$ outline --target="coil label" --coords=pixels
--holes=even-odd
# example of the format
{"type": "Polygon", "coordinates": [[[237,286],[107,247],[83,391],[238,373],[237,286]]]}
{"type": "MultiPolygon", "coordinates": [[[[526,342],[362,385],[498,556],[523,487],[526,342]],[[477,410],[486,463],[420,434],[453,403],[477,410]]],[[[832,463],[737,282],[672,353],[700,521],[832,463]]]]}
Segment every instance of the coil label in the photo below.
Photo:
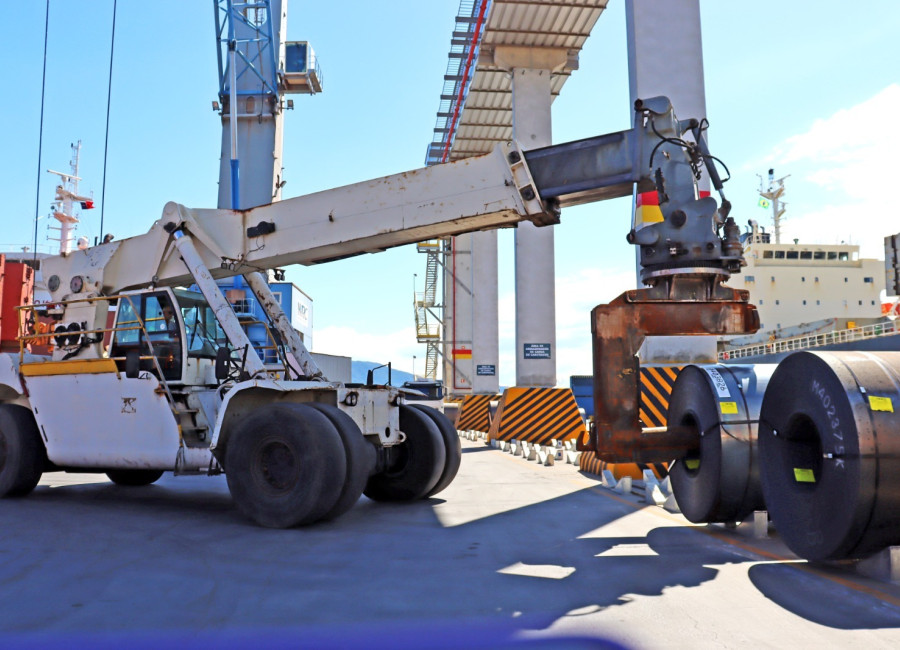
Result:
{"type": "Polygon", "coordinates": [[[723,415],[734,414],[738,414],[737,402],[724,401],[720,403],[720,410],[723,415]]]}
{"type": "Polygon", "coordinates": [[[891,397],[869,396],[868,398],[871,411],[877,411],[894,412],[891,397]]]}
{"type": "Polygon", "coordinates": [[[704,368],[712,380],[718,395],[721,398],[727,398],[731,397],[730,393],[724,379],[717,369],[711,368],[704,368]]]}
{"type": "Polygon", "coordinates": [[[820,381],[814,379],[811,383],[811,390],[819,399],[824,409],[824,414],[831,429],[831,436],[841,444],[834,444],[833,452],[835,465],[835,469],[845,469],[844,458],[837,457],[845,452],[845,448],[843,444],[844,437],[840,427],[840,420],[836,416],[836,406],[831,396],[819,382],[820,381]]]}

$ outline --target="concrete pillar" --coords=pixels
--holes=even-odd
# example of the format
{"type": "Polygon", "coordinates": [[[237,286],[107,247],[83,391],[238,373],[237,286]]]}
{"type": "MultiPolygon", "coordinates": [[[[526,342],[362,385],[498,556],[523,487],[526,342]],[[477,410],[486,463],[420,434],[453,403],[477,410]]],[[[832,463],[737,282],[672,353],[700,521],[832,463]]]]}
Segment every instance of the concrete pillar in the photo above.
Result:
{"type": "MultiPolygon", "coordinates": [[[[625,0],[630,97],[632,105],[636,99],[665,95],[669,98],[679,119],[695,118],[701,120],[706,117],[705,88],[702,53],[702,44],[699,0],[625,0]]],[[[709,344],[705,337],[690,337],[698,350],[705,350],[709,344]]],[[[639,250],[635,247],[637,286],[641,286],[640,277],[639,250]]],[[[711,185],[705,173],[699,182],[700,189],[708,191],[711,185]]]]}
{"type": "MultiPolygon", "coordinates": [[[[626,21],[630,96],[632,104],[636,99],[664,95],[669,97],[679,119],[693,118],[702,119],[706,117],[705,93],[699,0],[626,0],[626,21]]],[[[704,177],[704,181],[708,190],[708,180],[704,177]]]]}
{"type": "MultiPolygon", "coordinates": [[[[552,227],[537,228],[532,223],[520,223],[515,234],[516,349],[516,386],[556,386],[555,260],[554,253],[554,233],[552,227]]],[[[513,138],[526,150],[552,145],[551,101],[551,78],[554,71],[561,69],[569,63],[569,54],[565,49],[509,47],[498,46],[494,53],[494,63],[511,71],[512,79],[512,106],[513,138]]]]}
{"type": "Polygon", "coordinates": [[[444,262],[444,373],[445,388],[452,396],[499,392],[498,280],[497,231],[488,231],[457,236],[453,240],[453,252],[444,262]]]}
{"type": "Polygon", "coordinates": [[[499,382],[498,273],[497,230],[493,231],[472,233],[473,279],[473,356],[472,361],[473,381],[473,394],[499,393],[499,382]]]}
{"type": "MultiPolygon", "coordinates": [[[[497,236],[494,231],[454,237],[455,259],[446,259],[444,279],[444,375],[446,388],[452,395],[499,392],[499,337],[498,333],[497,236]]],[[[516,324],[516,384],[523,386],[556,386],[555,291],[553,228],[537,228],[528,222],[519,225],[515,236],[517,313],[516,324]],[[527,343],[529,351],[527,360],[524,351],[527,343]]],[[[516,46],[498,46],[481,55],[486,63],[509,71],[513,80],[513,135],[526,150],[551,145],[550,82],[552,73],[566,68],[575,69],[577,61],[568,50],[556,48],[532,48],[516,46]]]]}

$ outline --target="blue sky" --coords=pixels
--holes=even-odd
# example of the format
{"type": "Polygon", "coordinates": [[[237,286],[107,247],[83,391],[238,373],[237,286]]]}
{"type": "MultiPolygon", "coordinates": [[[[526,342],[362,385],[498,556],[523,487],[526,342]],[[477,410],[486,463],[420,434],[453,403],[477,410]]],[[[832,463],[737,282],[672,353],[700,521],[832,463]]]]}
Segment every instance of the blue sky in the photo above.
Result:
{"type": "MultiPolygon", "coordinates": [[[[759,0],[752,2],[700,1],[711,149],[733,172],[726,189],[739,224],[753,218],[766,225],[768,213],[756,207],[757,176],[773,166],[779,176],[789,174],[784,238],[818,243],[860,242],[865,256],[882,257],[882,237],[900,230],[900,216],[891,196],[896,183],[900,137],[891,117],[900,101],[899,3],[884,0],[856,3],[759,0]]],[[[325,92],[313,97],[297,96],[285,123],[285,198],[422,166],[434,123],[458,0],[419,0],[310,2],[290,0],[287,37],[311,41],[324,68],[325,92]]],[[[212,1],[161,0],[151,3],[120,0],[118,10],[105,202],[105,229],[120,238],[146,232],[169,199],[194,207],[216,206],[221,122],[209,106],[218,91],[212,1]]],[[[0,43],[2,58],[0,116],[5,127],[0,171],[6,216],[0,242],[2,250],[32,245],[37,175],[41,169],[39,215],[45,215],[53,194],[53,180],[44,169],[68,170],[71,142],[82,139],[82,190],[101,196],[112,0],[51,0],[42,161],[37,159],[45,2],[17,3],[15,26],[0,43]]],[[[287,276],[314,298],[314,350],[376,361],[393,361],[398,368],[423,370],[424,347],[415,344],[412,306],[413,274],[423,275],[425,259],[411,247],[310,268],[292,268],[287,276]]],[[[568,375],[591,373],[589,310],[633,285],[633,251],[624,238],[630,223],[630,200],[618,200],[566,210],[556,234],[559,383],[566,384],[568,375]]],[[[554,141],[560,142],[627,128],[629,120],[624,2],[611,0],[582,53],[580,65],[553,106],[554,141]]],[[[512,232],[500,232],[501,384],[513,383],[512,232]]],[[[85,214],[78,233],[92,238],[99,233],[100,208],[85,214]]],[[[50,248],[43,218],[39,222],[39,250],[50,248]]]]}

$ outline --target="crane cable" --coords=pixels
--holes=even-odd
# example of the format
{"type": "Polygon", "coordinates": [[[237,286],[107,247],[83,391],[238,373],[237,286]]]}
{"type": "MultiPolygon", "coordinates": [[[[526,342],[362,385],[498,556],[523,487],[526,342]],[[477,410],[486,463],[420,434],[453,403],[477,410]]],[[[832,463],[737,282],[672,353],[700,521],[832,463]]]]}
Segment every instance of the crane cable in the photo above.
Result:
{"type": "MultiPolygon", "coordinates": [[[[41,104],[39,131],[39,140],[37,170],[37,182],[34,227],[33,258],[33,267],[36,271],[37,261],[37,248],[40,193],[41,165],[43,128],[45,97],[46,70],[49,18],[49,8],[50,0],[47,0],[45,12],[45,28],[44,51],[42,81],[41,104]]],[[[34,303],[35,293],[35,286],[32,282],[32,289],[31,302],[34,303]]]]}
{"type": "Polygon", "coordinates": [[[103,165],[101,199],[100,238],[101,244],[104,239],[105,194],[106,188],[106,179],[109,129],[110,116],[111,94],[113,67],[113,61],[115,38],[115,32],[117,8],[117,0],[114,0],[113,5],[112,33],[111,40],[108,87],[107,106],[105,130],[105,139],[103,165]]]}

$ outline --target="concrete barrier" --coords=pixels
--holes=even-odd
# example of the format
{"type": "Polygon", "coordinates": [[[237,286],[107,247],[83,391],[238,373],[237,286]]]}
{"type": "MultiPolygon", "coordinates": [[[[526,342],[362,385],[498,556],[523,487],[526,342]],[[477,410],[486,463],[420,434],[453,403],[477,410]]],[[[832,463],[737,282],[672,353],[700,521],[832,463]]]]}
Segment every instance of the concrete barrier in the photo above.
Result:
{"type": "Polygon", "coordinates": [[[610,470],[602,470],[602,485],[607,488],[613,489],[617,486],[617,481],[612,471],[610,470]]]}
{"type": "Polygon", "coordinates": [[[615,487],[616,491],[623,494],[630,494],[632,490],[633,484],[631,476],[625,476],[619,480],[615,487]]]}
{"type": "Polygon", "coordinates": [[[551,440],[578,439],[585,431],[584,424],[579,414],[577,405],[571,390],[567,388],[513,387],[505,390],[499,402],[497,410],[491,422],[490,437],[500,439],[516,439],[544,445],[551,440]]]}

